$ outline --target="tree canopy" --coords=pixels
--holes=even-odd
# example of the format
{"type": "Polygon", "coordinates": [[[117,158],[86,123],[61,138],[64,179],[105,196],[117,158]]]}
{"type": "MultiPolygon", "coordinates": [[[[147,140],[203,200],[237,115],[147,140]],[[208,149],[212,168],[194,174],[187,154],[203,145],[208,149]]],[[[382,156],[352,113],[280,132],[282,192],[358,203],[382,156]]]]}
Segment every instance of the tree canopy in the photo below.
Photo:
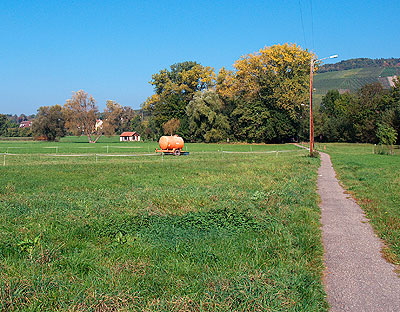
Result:
{"type": "Polygon", "coordinates": [[[228,117],[223,114],[224,103],[217,93],[212,90],[208,90],[204,91],[198,91],[185,109],[188,116],[191,139],[195,141],[216,142],[228,139],[230,127],[228,117]]]}
{"type": "Polygon", "coordinates": [[[333,142],[338,141],[353,142],[376,143],[383,141],[384,134],[389,133],[394,140],[398,137],[391,134],[399,132],[400,116],[400,103],[397,96],[399,86],[397,81],[391,90],[384,89],[379,83],[375,83],[364,85],[358,92],[341,94],[336,90],[331,90],[323,97],[320,109],[321,113],[316,120],[316,133],[320,140],[333,142]]]}
{"type": "Polygon", "coordinates": [[[154,87],[155,94],[148,98],[142,106],[142,108],[151,114],[151,124],[156,133],[161,134],[163,125],[173,119],[179,119],[181,132],[188,134],[187,124],[186,107],[193,97],[195,92],[207,89],[215,85],[215,73],[213,68],[203,66],[195,62],[189,61],[171,65],[169,69],[165,69],[153,75],[150,82],[154,87]]]}
{"type": "Polygon", "coordinates": [[[65,122],[63,113],[61,105],[55,105],[53,106],[43,106],[38,109],[38,113],[35,119],[32,124],[32,131],[34,136],[39,137],[45,137],[49,141],[54,141],[59,138],[65,136],[66,133],[65,128],[65,122]]]}
{"type": "Polygon", "coordinates": [[[84,91],[80,90],[73,93],[72,98],[66,101],[63,112],[65,117],[66,123],[65,122],[66,127],[69,131],[75,135],[85,135],[88,137],[89,143],[96,143],[101,136],[103,132],[101,126],[97,125],[97,120],[99,116],[99,112],[95,102],[94,98],[84,91]]]}

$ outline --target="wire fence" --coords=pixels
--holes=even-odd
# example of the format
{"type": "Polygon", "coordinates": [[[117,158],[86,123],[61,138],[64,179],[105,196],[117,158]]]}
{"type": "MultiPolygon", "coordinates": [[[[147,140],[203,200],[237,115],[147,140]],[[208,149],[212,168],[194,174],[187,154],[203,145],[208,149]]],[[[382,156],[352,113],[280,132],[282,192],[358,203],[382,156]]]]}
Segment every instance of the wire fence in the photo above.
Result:
{"type": "MultiPolygon", "coordinates": [[[[135,154],[122,153],[116,154],[108,153],[11,153],[5,152],[7,153],[0,153],[0,159],[2,158],[2,166],[25,164],[36,164],[55,163],[60,162],[62,158],[67,161],[84,160],[90,162],[98,162],[115,158],[115,159],[146,158],[154,158],[154,156],[158,156],[162,162],[164,159],[164,153],[133,153],[135,154]]],[[[284,150],[262,151],[223,151],[222,149],[217,151],[198,151],[190,152],[190,155],[202,155],[206,154],[225,155],[259,155],[266,154],[278,156],[279,154],[304,152],[305,151],[300,149],[296,150],[284,150]]],[[[169,156],[174,159],[177,157],[184,157],[183,155],[181,156],[169,156]]]]}

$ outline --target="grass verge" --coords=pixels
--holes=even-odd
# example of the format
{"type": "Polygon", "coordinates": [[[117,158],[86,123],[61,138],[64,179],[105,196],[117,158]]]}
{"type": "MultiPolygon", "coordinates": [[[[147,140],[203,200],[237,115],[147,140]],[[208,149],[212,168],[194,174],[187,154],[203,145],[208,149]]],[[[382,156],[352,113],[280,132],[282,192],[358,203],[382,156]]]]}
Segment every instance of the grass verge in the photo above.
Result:
{"type": "Polygon", "coordinates": [[[400,156],[397,149],[395,155],[383,155],[373,154],[373,146],[369,144],[320,144],[319,147],[322,151],[325,145],[327,151],[331,156],[332,161],[339,178],[346,188],[354,197],[365,212],[377,234],[384,240],[386,246],[382,251],[382,255],[389,261],[400,266],[400,179],[398,173],[400,170],[400,156]]]}

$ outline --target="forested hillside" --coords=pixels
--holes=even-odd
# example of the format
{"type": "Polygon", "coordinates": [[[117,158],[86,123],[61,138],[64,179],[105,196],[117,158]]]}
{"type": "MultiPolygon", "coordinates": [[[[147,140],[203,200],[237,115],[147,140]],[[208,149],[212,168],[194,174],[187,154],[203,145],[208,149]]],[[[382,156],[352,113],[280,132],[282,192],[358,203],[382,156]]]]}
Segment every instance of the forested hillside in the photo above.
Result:
{"type": "Polygon", "coordinates": [[[344,70],[371,67],[396,67],[400,68],[400,58],[386,58],[388,59],[382,58],[378,59],[362,58],[356,58],[354,59],[344,60],[340,62],[332,64],[325,64],[320,67],[318,71],[320,73],[336,71],[340,71],[344,70]]]}

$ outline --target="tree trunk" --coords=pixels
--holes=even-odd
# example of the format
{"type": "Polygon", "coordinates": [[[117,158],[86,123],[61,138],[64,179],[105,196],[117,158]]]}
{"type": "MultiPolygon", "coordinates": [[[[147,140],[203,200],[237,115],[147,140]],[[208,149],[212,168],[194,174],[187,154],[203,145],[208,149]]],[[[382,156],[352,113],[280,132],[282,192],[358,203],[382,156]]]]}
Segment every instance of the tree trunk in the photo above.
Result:
{"type": "Polygon", "coordinates": [[[96,139],[92,142],[90,143],[96,143],[98,140],[102,135],[101,133],[100,135],[98,135],[96,139]]]}

